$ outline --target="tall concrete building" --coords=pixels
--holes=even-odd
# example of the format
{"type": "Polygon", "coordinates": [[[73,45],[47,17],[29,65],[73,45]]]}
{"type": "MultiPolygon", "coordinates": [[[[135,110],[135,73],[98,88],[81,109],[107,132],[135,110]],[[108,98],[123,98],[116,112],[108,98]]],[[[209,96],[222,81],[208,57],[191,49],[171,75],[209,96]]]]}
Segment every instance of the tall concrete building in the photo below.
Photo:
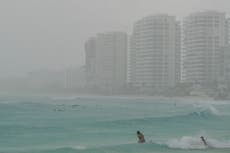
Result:
{"type": "Polygon", "coordinates": [[[184,60],[183,64],[185,81],[188,82],[202,85],[203,86],[211,84],[217,81],[219,77],[221,68],[220,59],[221,61],[221,55],[220,48],[226,45],[228,41],[228,31],[226,28],[229,26],[225,23],[229,23],[228,22],[225,17],[225,13],[213,11],[205,11],[201,12],[193,13],[184,19],[184,60]]]}
{"type": "Polygon", "coordinates": [[[158,14],[160,15],[149,16],[145,17],[134,24],[133,32],[130,41],[129,60],[129,64],[128,81],[132,86],[147,89],[161,89],[175,86],[180,80],[181,53],[180,44],[180,26],[179,22],[177,22],[175,17],[164,14],[158,14]]]}
{"type": "Polygon", "coordinates": [[[230,45],[227,45],[223,47],[220,50],[221,54],[222,52],[221,61],[221,69],[220,78],[219,76],[220,83],[225,84],[229,89],[230,87],[230,45]]]}
{"type": "Polygon", "coordinates": [[[86,58],[86,62],[87,82],[90,87],[91,86],[102,88],[118,88],[122,86],[126,83],[127,65],[127,34],[122,32],[111,32],[107,33],[103,33],[97,34],[97,36],[88,40],[85,45],[86,58]]]}
{"type": "Polygon", "coordinates": [[[94,85],[96,81],[96,52],[96,37],[93,37],[88,40],[87,41],[85,44],[85,69],[86,73],[85,71],[86,77],[86,86],[90,87],[94,86],[94,85]]]}
{"type": "Polygon", "coordinates": [[[226,21],[226,33],[227,35],[226,34],[227,44],[230,44],[230,18],[227,18],[226,21]]]}

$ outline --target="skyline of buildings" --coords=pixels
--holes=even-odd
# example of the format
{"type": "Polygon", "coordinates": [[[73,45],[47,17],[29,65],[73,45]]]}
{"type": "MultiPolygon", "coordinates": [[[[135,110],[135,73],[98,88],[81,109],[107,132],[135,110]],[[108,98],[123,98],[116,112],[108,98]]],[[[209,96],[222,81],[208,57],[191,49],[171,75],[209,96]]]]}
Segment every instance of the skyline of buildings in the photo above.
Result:
{"type": "MultiPolygon", "coordinates": [[[[210,11],[193,12],[181,21],[177,21],[175,16],[171,16],[167,14],[158,14],[144,17],[136,22],[134,24],[132,33],[129,37],[127,61],[127,65],[123,63],[123,67],[127,67],[127,79],[126,83],[134,87],[151,89],[158,88],[156,89],[173,87],[182,82],[202,85],[212,84],[219,81],[223,82],[223,78],[228,79],[225,77],[221,77],[221,72],[226,74],[226,69],[223,68],[225,64],[229,64],[225,58],[225,62],[222,60],[228,49],[225,46],[229,44],[230,21],[226,16],[224,12],[210,11]]],[[[88,44],[86,48],[86,70],[88,74],[90,62],[96,62],[91,58],[94,53],[98,58],[103,54],[96,53],[96,52],[89,54],[89,48],[95,47],[93,41],[94,40],[99,38],[92,38],[88,40],[88,44]]],[[[88,78],[97,79],[93,81],[99,82],[98,74],[94,75],[91,74],[88,78]]],[[[108,54],[107,51],[110,52],[108,48],[103,48],[103,53],[108,54]]],[[[110,63],[105,63],[99,66],[104,67],[110,63]]],[[[113,74],[114,70],[110,69],[110,73],[113,74]]],[[[109,38],[102,40],[105,42],[109,38]]],[[[101,70],[99,74],[103,74],[101,70]]]]}
{"type": "Polygon", "coordinates": [[[53,71],[39,71],[28,74],[26,82],[29,88],[55,88],[72,89],[81,88],[98,90],[111,92],[130,87],[142,91],[151,91],[171,89],[181,83],[190,83],[196,87],[216,84],[220,83],[226,85],[230,88],[230,39],[229,35],[230,29],[230,19],[226,16],[224,12],[210,11],[203,11],[201,12],[195,12],[185,17],[182,21],[178,21],[175,16],[164,14],[158,14],[147,16],[141,18],[133,24],[133,32],[129,35],[124,32],[114,31],[99,33],[89,38],[85,43],[85,65],[77,70],[70,68],[57,72],[53,71]]]}

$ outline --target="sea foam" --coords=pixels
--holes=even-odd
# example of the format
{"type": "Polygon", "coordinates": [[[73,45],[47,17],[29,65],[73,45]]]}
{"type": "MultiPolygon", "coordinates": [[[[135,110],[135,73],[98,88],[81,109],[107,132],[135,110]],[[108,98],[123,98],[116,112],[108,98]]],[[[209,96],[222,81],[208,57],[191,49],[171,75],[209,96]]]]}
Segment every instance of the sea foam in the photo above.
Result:
{"type": "Polygon", "coordinates": [[[230,148],[230,140],[221,141],[214,139],[206,139],[208,146],[205,146],[199,137],[183,136],[184,137],[169,140],[166,144],[169,148],[182,149],[205,149],[209,148],[222,149],[230,148]]]}

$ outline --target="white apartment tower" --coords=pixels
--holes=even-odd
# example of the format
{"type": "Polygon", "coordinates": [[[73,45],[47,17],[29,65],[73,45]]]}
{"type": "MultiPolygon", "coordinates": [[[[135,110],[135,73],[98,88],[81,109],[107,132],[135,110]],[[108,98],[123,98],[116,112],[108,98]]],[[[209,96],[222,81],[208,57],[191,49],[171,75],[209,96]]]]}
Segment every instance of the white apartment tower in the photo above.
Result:
{"type": "Polygon", "coordinates": [[[184,59],[183,63],[185,82],[188,82],[197,84],[206,85],[217,81],[221,70],[220,65],[221,55],[220,48],[226,45],[228,41],[228,29],[226,29],[228,21],[226,19],[224,13],[213,11],[205,11],[201,12],[193,13],[184,19],[184,59]]]}
{"type": "Polygon", "coordinates": [[[181,64],[180,41],[181,37],[180,28],[179,22],[177,22],[175,17],[164,14],[158,14],[160,15],[149,16],[137,21],[134,25],[133,33],[130,40],[129,61],[128,81],[132,86],[137,87],[151,89],[160,89],[164,88],[173,87],[180,81],[180,70],[181,64]]]}
{"type": "Polygon", "coordinates": [[[106,33],[103,33],[97,34],[97,36],[88,40],[85,45],[86,59],[86,67],[87,83],[91,85],[92,86],[104,88],[117,88],[122,86],[126,83],[127,65],[127,34],[122,32],[110,32],[106,33]]]}

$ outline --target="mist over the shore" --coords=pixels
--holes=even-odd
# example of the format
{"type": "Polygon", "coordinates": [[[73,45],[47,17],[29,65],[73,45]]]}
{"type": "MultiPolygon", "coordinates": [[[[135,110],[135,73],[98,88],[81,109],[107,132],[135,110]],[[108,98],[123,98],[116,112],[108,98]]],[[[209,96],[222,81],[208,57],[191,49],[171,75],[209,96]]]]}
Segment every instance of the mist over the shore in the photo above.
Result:
{"type": "Polygon", "coordinates": [[[156,0],[84,0],[37,0],[33,1],[29,0],[9,0],[0,1],[0,18],[1,22],[0,29],[0,44],[0,76],[24,75],[28,72],[43,69],[55,69],[64,68],[70,66],[79,66],[84,65],[84,44],[85,40],[99,32],[110,31],[119,31],[119,30],[130,33],[132,29],[133,22],[147,15],[159,13],[165,13],[177,16],[178,18],[182,18],[192,12],[203,10],[214,9],[218,11],[224,11],[230,14],[228,7],[230,2],[227,0],[156,0]]]}

